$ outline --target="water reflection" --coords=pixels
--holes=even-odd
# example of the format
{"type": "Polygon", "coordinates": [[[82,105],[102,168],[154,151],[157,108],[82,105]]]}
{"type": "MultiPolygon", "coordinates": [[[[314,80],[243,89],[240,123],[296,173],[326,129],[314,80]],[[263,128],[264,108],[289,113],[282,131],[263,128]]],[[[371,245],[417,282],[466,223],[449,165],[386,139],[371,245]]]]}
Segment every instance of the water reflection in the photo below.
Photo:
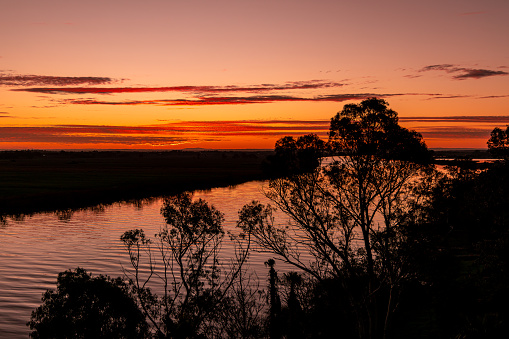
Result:
{"type": "MultiPolygon", "coordinates": [[[[146,234],[151,237],[165,224],[160,212],[163,198],[149,198],[74,210],[61,210],[50,213],[26,214],[3,217],[3,224],[0,228],[0,242],[2,249],[0,253],[0,338],[27,338],[28,330],[24,323],[29,320],[31,311],[40,304],[42,294],[46,289],[55,287],[57,273],[80,266],[95,274],[106,274],[112,276],[122,276],[122,267],[130,267],[129,258],[119,238],[125,231],[136,228],[144,229],[146,234]]],[[[235,187],[221,188],[195,192],[195,198],[201,198],[213,205],[225,215],[224,230],[237,233],[236,225],[238,214],[243,205],[255,200],[267,203],[267,198],[262,194],[263,182],[250,182],[235,187]]],[[[250,266],[262,280],[266,278],[266,269],[263,263],[272,256],[266,253],[253,253],[250,259],[250,266]]],[[[231,255],[232,250],[226,242],[223,246],[225,256],[231,255]]],[[[284,270],[286,266],[278,264],[277,269],[284,270]]]]}
{"type": "Polygon", "coordinates": [[[70,221],[74,215],[81,213],[90,213],[99,214],[104,213],[107,209],[117,207],[131,207],[137,209],[141,209],[145,206],[156,204],[163,198],[159,197],[149,197],[147,198],[126,200],[107,204],[99,204],[92,206],[68,209],[60,209],[51,211],[28,213],[4,214],[0,216],[0,224],[5,226],[14,222],[24,222],[32,217],[44,215],[51,218],[53,216],[60,221],[70,221]]]}

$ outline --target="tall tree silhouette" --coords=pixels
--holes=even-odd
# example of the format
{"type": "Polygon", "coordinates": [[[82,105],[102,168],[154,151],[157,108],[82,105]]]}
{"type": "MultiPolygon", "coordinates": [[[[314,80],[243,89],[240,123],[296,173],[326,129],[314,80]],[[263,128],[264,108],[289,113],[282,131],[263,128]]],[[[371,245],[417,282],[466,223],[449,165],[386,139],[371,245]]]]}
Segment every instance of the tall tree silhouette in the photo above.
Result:
{"type": "MultiPolygon", "coordinates": [[[[399,230],[399,216],[409,212],[416,197],[411,195],[415,179],[423,174],[430,156],[421,136],[398,125],[397,115],[383,99],[370,98],[358,104],[345,105],[343,110],[331,119],[329,139],[323,150],[329,152],[328,164],[312,167],[294,174],[271,180],[266,194],[276,207],[290,217],[288,225],[278,225],[273,216],[273,207],[262,205],[256,202],[246,205],[240,213],[239,225],[246,231],[252,234],[260,246],[271,251],[284,261],[294,265],[319,281],[333,278],[346,293],[350,310],[355,314],[357,333],[360,338],[380,338],[387,335],[391,317],[396,307],[400,284],[405,277],[405,264],[398,260],[396,253],[403,236],[399,230]],[[306,253],[312,260],[303,259],[306,253]]],[[[303,150],[307,142],[300,146],[295,143],[296,154],[303,150]]],[[[275,145],[288,144],[288,137],[275,145]]]]}
{"type": "Polygon", "coordinates": [[[235,251],[236,257],[228,264],[221,264],[220,259],[220,250],[225,233],[222,227],[223,214],[201,199],[193,201],[191,193],[184,193],[166,199],[161,210],[167,225],[157,234],[154,242],[146,238],[142,230],[133,230],[125,232],[121,238],[125,245],[131,258],[132,270],[127,273],[144,313],[152,326],[153,331],[159,336],[177,338],[191,338],[203,336],[209,337],[219,335],[226,327],[221,315],[226,314],[223,309],[232,301],[233,287],[241,276],[242,268],[249,251],[249,237],[243,244],[239,241],[235,251]],[[159,297],[154,295],[149,287],[158,281],[164,288],[163,295],[159,297]]]}
{"type": "Polygon", "coordinates": [[[271,339],[281,338],[281,321],[280,317],[281,309],[281,303],[277,287],[278,283],[278,276],[276,270],[274,269],[275,261],[272,259],[270,259],[264,264],[269,267],[269,335],[271,339]]]}

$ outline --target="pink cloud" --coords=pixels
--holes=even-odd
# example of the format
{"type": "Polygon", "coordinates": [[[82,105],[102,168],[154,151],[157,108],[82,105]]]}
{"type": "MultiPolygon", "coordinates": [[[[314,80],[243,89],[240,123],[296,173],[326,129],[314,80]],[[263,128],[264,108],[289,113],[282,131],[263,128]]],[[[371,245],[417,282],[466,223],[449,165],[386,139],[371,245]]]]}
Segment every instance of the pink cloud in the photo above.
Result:
{"type": "Polygon", "coordinates": [[[247,92],[263,92],[285,90],[316,89],[332,88],[344,86],[344,84],[334,82],[330,82],[318,80],[312,80],[310,81],[305,81],[289,82],[281,85],[269,84],[246,86],[178,86],[156,87],[77,87],[55,88],[35,88],[13,89],[13,91],[23,91],[39,93],[54,94],[105,94],[128,93],[163,92],[191,92],[196,93],[247,92]]]}
{"type": "Polygon", "coordinates": [[[385,94],[363,93],[357,94],[345,94],[327,95],[311,97],[301,97],[285,95],[269,95],[247,96],[212,97],[202,96],[192,99],[172,99],[150,100],[109,101],[90,99],[76,99],[64,100],[63,103],[89,105],[150,105],[173,106],[194,106],[217,105],[237,105],[282,102],[313,102],[341,102],[351,100],[360,100],[372,97],[381,97],[379,98],[407,95],[417,95],[415,94],[385,94]]]}

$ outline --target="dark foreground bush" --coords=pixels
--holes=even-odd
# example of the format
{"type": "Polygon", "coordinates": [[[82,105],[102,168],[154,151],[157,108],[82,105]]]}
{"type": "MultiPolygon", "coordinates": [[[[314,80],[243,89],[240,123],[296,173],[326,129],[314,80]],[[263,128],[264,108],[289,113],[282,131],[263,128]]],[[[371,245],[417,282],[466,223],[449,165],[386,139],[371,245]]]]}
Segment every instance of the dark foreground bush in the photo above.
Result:
{"type": "Polygon", "coordinates": [[[81,268],[74,269],[59,273],[57,280],[57,291],[49,290],[44,293],[42,300],[42,305],[32,312],[31,319],[27,324],[33,331],[29,334],[33,338],[141,338],[147,336],[147,328],[144,316],[139,310],[126,285],[120,278],[113,279],[107,276],[101,275],[94,277],[81,268]]]}

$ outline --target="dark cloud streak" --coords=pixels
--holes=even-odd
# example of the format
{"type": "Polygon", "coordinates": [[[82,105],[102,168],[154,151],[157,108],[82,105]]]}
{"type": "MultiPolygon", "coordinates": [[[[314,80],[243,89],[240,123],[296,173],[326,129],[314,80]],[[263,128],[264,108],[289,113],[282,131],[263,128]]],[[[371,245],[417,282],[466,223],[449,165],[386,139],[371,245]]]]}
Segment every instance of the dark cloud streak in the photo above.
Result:
{"type": "Polygon", "coordinates": [[[458,67],[452,64],[438,64],[426,66],[419,70],[419,72],[438,71],[445,71],[446,73],[453,74],[453,78],[458,80],[473,79],[479,79],[492,76],[503,75],[501,76],[509,75],[509,73],[504,71],[495,71],[487,69],[476,69],[472,68],[458,67]]]}
{"type": "Polygon", "coordinates": [[[419,129],[419,132],[423,135],[424,139],[470,139],[483,139],[487,140],[490,134],[491,129],[473,128],[458,126],[448,127],[450,126],[435,126],[437,127],[423,128],[419,129]]]}
{"type": "Polygon", "coordinates": [[[509,73],[504,71],[497,71],[482,69],[468,69],[464,68],[459,70],[465,73],[458,75],[453,78],[457,79],[461,79],[460,80],[469,78],[478,79],[491,76],[502,75],[508,75],[509,73]]]}
{"type": "Polygon", "coordinates": [[[0,74],[0,86],[38,86],[43,85],[58,86],[81,85],[85,84],[92,85],[108,84],[114,82],[114,79],[107,77],[69,77],[55,76],[33,75],[22,75],[0,74]]]}
{"type": "Polygon", "coordinates": [[[254,104],[280,102],[341,102],[351,100],[360,100],[372,97],[377,97],[381,98],[405,95],[419,95],[414,93],[410,94],[387,94],[361,93],[359,94],[345,94],[327,95],[312,97],[303,97],[279,95],[251,96],[225,97],[210,97],[204,96],[193,99],[173,99],[151,100],[112,101],[104,101],[92,99],[79,99],[63,100],[64,103],[72,104],[93,105],[149,105],[172,106],[194,106],[217,105],[231,105],[254,104]]]}
{"type": "Polygon", "coordinates": [[[291,82],[280,85],[267,84],[248,86],[179,86],[157,87],[83,87],[61,88],[37,88],[13,89],[13,91],[21,91],[50,94],[106,94],[129,93],[162,92],[187,92],[207,94],[214,93],[233,92],[262,92],[284,90],[319,89],[340,87],[345,85],[344,84],[333,82],[328,82],[317,80],[305,81],[291,82]]]}

